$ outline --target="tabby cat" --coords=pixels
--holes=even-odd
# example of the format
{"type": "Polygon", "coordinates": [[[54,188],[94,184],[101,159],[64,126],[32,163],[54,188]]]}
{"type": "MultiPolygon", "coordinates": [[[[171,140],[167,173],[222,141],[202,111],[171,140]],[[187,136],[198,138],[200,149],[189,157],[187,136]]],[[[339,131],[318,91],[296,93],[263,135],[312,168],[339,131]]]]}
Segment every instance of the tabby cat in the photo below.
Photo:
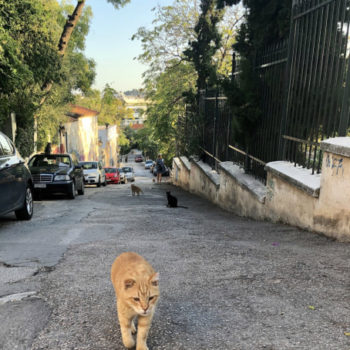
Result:
{"type": "Polygon", "coordinates": [[[120,325],[123,343],[127,348],[131,348],[135,346],[135,341],[132,334],[136,334],[135,320],[138,319],[137,326],[137,333],[136,350],[148,350],[146,341],[159,296],[159,274],[154,271],[152,267],[144,258],[137,254],[132,252],[126,252],[117,257],[112,266],[111,271],[111,279],[116,293],[118,317],[120,325]]]}
{"type": "Polygon", "coordinates": [[[135,193],[139,196],[140,193],[143,193],[142,189],[139,187],[133,184],[131,184],[131,188],[132,194],[134,197],[135,193]]]}

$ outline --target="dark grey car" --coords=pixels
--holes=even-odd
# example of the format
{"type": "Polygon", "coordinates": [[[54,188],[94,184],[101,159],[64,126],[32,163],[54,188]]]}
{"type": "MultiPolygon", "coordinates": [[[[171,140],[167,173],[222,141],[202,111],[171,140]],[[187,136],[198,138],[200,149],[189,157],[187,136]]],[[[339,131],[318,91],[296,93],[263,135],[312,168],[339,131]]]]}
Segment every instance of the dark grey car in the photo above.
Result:
{"type": "Polygon", "coordinates": [[[67,194],[70,199],[74,199],[77,191],[79,195],[84,195],[84,186],[83,171],[74,154],[47,154],[43,153],[32,156],[28,163],[33,178],[35,195],[39,198],[45,194],[49,194],[62,193],[67,194]]]}
{"type": "Polygon", "coordinates": [[[0,215],[4,215],[10,212],[14,211],[18,219],[25,220],[31,219],[33,212],[33,183],[31,174],[24,161],[9,138],[0,132],[0,215]]]}

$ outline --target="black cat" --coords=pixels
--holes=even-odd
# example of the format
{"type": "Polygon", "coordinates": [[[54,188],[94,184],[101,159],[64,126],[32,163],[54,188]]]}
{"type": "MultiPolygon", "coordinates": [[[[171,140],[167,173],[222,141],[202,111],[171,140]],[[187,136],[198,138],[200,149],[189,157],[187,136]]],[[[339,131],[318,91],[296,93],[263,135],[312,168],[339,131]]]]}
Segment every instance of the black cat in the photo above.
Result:
{"type": "Polygon", "coordinates": [[[171,195],[170,191],[168,191],[166,192],[168,203],[167,207],[174,208],[178,207],[183,208],[189,209],[187,208],[189,207],[182,206],[178,206],[177,203],[178,202],[176,197],[172,195],[171,195]]]}

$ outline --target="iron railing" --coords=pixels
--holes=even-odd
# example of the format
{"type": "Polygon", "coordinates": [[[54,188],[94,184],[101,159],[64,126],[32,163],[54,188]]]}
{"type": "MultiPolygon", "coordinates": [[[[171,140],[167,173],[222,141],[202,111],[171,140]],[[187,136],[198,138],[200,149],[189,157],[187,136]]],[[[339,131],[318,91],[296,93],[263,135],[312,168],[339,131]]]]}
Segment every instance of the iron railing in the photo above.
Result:
{"type": "MultiPolygon", "coordinates": [[[[244,167],[247,172],[251,173],[264,181],[266,175],[264,169],[265,163],[277,160],[286,160],[310,169],[314,172],[320,172],[322,160],[320,143],[324,138],[349,135],[350,69],[350,48],[349,44],[350,14],[350,0],[293,0],[290,37],[257,53],[255,69],[259,80],[258,90],[261,114],[258,122],[253,130],[245,130],[250,141],[240,145],[232,131],[236,116],[228,105],[226,97],[219,91],[214,89],[201,92],[199,109],[203,117],[202,147],[211,155],[206,159],[214,168],[219,161],[231,160],[244,167]]],[[[238,63],[231,77],[239,82],[240,70],[238,63]]]]}
{"type": "Polygon", "coordinates": [[[293,2],[289,57],[288,82],[286,89],[286,107],[281,130],[283,141],[282,158],[319,172],[321,165],[322,156],[319,145],[323,139],[336,136],[346,136],[349,125],[349,48],[350,2],[346,0],[316,0],[308,1],[294,0],[293,2]]]}

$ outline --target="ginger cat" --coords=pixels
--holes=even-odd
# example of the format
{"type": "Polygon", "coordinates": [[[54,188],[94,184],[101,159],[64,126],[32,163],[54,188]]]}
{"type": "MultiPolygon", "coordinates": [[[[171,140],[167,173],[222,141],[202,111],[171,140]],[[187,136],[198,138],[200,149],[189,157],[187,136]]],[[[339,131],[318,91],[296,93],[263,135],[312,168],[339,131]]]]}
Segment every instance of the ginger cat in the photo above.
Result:
{"type": "Polygon", "coordinates": [[[139,197],[140,192],[141,193],[143,193],[142,189],[139,187],[133,184],[131,184],[131,189],[133,197],[134,196],[136,192],[139,197]]]}
{"type": "Polygon", "coordinates": [[[148,350],[146,341],[159,296],[159,274],[154,271],[152,267],[144,258],[137,254],[132,252],[126,252],[117,257],[114,262],[111,269],[111,279],[116,293],[118,318],[120,325],[123,343],[127,348],[131,348],[135,346],[135,341],[132,335],[136,333],[136,329],[134,321],[138,319],[136,350],[148,350]]]}

